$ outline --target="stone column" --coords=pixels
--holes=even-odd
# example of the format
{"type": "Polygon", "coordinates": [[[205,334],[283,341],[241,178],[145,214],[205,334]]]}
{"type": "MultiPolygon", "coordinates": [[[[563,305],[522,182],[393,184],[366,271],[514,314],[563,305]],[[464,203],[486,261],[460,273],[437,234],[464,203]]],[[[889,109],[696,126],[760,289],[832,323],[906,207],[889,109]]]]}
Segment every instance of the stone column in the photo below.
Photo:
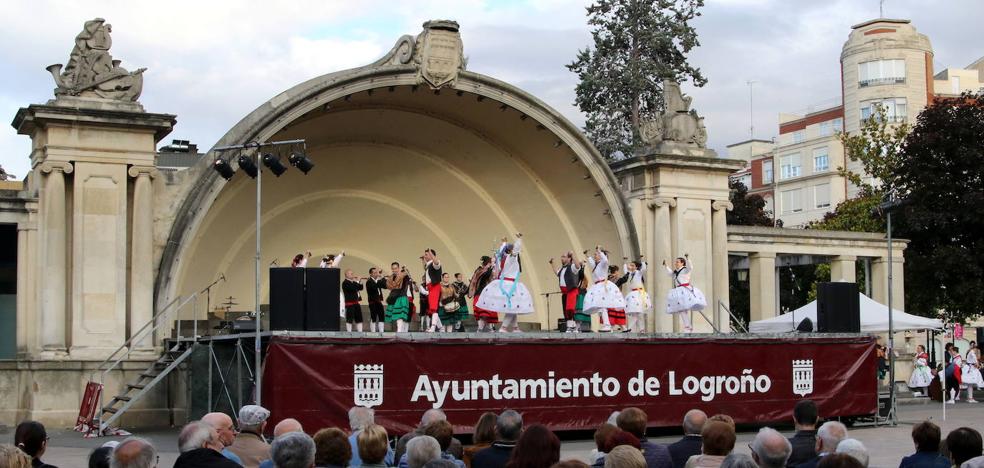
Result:
{"type": "Polygon", "coordinates": [[[733,205],[726,201],[714,201],[712,205],[712,258],[713,304],[707,304],[714,315],[715,324],[722,333],[730,333],[730,318],[726,308],[730,308],[729,295],[729,272],[727,238],[727,226],[726,215],[727,211],[733,209],[733,205]]]}
{"type": "Polygon", "coordinates": [[[666,305],[666,298],[671,288],[670,280],[666,276],[662,262],[672,260],[672,247],[670,213],[670,208],[676,206],[676,200],[672,198],[656,198],[648,206],[654,211],[652,241],[653,258],[649,259],[650,263],[650,277],[653,287],[649,290],[653,304],[653,332],[670,333],[674,331],[674,324],[673,317],[665,313],[666,305]]]}
{"type": "Polygon", "coordinates": [[[49,161],[41,164],[40,169],[43,174],[41,182],[41,205],[39,210],[41,243],[41,270],[44,274],[40,298],[41,313],[40,342],[42,353],[47,359],[67,355],[66,330],[67,321],[66,302],[68,289],[67,276],[67,223],[65,174],[73,173],[74,167],[69,163],[49,161]]]}
{"type": "Polygon", "coordinates": [[[776,290],[775,270],[776,254],[767,252],[759,252],[749,254],[750,268],[749,276],[750,298],[750,320],[755,321],[770,318],[777,315],[775,298],[776,290]]]}
{"type": "MultiPolygon", "coordinates": [[[[882,304],[888,305],[888,259],[884,257],[873,258],[871,271],[872,281],[872,299],[882,304]]],[[[892,308],[904,312],[904,266],[902,258],[895,258],[892,268],[893,284],[893,301],[892,308]]]]}
{"type": "MultiPolygon", "coordinates": [[[[130,243],[130,292],[129,337],[133,338],[153,317],[153,193],[152,180],[156,175],[156,168],[141,166],[131,166],[128,171],[129,176],[134,178],[133,185],[133,201],[130,243]]],[[[132,347],[136,350],[153,351],[154,344],[153,333],[148,333],[145,338],[133,343],[132,347]]]]}
{"type": "Polygon", "coordinates": [[[855,267],[857,256],[843,255],[832,257],[830,267],[831,277],[831,281],[836,282],[856,282],[856,269],[855,267]]]}

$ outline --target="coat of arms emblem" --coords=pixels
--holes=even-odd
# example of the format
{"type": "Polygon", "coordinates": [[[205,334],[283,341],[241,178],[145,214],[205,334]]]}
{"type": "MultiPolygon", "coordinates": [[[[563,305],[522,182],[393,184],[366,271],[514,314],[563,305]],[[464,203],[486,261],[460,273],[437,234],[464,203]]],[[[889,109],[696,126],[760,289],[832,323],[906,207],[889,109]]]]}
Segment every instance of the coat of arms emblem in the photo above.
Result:
{"type": "Polygon", "coordinates": [[[463,47],[458,29],[459,25],[453,21],[429,21],[424,24],[424,32],[418,37],[416,50],[418,55],[415,57],[420,79],[436,89],[448,84],[453,84],[464,64],[463,55],[463,47]]]}
{"type": "Polygon", "coordinates": [[[354,405],[369,408],[383,404],[383,364],[371,365],[367,365],[359,364],[354,366],[354,405]]]}
{"type": "Polygon", "coordinates": [[[809,394],[813,393],[814,387],[814,375],[813,360],[792,360],[792,372],[793,376],[792,381],[793,389],[793,393],[804,397],[809,394]]]}

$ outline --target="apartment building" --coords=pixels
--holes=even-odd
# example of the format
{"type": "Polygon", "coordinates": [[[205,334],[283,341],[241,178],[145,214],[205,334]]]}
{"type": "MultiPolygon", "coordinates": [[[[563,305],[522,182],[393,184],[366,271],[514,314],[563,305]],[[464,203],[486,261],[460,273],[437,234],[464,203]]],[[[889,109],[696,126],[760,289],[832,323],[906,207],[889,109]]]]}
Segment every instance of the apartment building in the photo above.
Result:
{"type": "Polygon", "coordinates": [[[773,140],[751,139],[727,146],[727,157],[731,159],[739,159],[748,162],[747,166],[733,174],[732,178],[742,182],[748,190],[748,195],[760,195],[766,203],[765,210],[774,212],[774,172],[772,163],[776,145],[773,140]]]}

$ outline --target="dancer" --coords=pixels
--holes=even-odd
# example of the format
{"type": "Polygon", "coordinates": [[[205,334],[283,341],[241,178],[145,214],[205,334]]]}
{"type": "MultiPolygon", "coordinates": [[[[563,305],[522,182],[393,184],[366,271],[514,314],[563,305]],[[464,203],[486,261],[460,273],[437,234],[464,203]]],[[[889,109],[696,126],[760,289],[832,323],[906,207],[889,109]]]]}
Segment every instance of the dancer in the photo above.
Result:
{"type": "MultiPolygon", "coordinates": [[[[454,331],[454,322],[456,318],[459,305],[457,301],[457,294],[455,288],[452,286],[449,273],[443,273],[441,279],[440,287],[441,294],[438,309],[438,316],[441,323],[443,323],[443,331],[449,333],[454,331]]],[[[436,331],[442,331],[440,327],[436,331]]]]}
{"type": "Polygon", "coordinates": [[[600,332],[612,332],[612,325],[609,316],[609,309],[625,310],[625,300],[617,286],[609,280],[608,259],[607,252],[603,250],[601,246],[596,246],[594,253],[586,260],[592,271],[592,277],[593,282],[588,289],[584,301],[584,311],[593,314],[600,314],[602,326],[600,332]]]}
{"type": "Polygon", "coordinates": [[[678,315],[683,323],[683,332],[688,333],[693,331],[692,323],[690,315],[691,311],[700,311],[706,307],[706,300],[704,294],[697,288],[691,285],[692,266],[689,260],[689,255],[685,253],[684,257],[678,257],[674,261],[672,270],[664,260],[663,265],[667,272],[673,279],[674,288],[669,293],[667,297],[667,306],[666,313],[678,315]]]}
{"type": "Polygon", "coordinates": [[[382,275],[381,269],[376,267],[371,267],[369,271],[369,277],[366,281],[365,285],[370,315],[370,322],[369,331],[373,332],[377,331],[381,333],[385,331],[385,310],[383,304],[383,290],[387,288],[386,280],[382,275]]]}
{"type": "MultiPolygon", "coordinates": [[[[614,332],[624,332],[628,331],[626,314],[624,308],[607,308],[609,322],[612,326],[614,332]]],[[[621,286],[626,283],[628,278],[624,275],[620,273],[620,268],[614,265],[609,265],[608,270],[608,281],[615,284],[620,294],[622,294],[621,286]]]]}
{"type": "Polygon", "coordinates": [[[640,260],[625,263],[624,268],[626,273],[620,281],[628,285],[630,291],[626,296],[626,307],[625,311],[628,317],[628,331],[636,333],[645,333],[646,315],[652,308],[652,303],[644,285],[645,280],[644,275],[649,267],[640,255],[640,260]]]}
{"type": "MultiPolygon", "coordinates": [[[[345,255],[344,250],[337,255],[333,254],[327,254],[323,256],[319,265],[320,268],[338,268],[341,262],[345,255]]],[[[308,255],[310,258],[310,251],[308,255]]]]}
{"type": "Polygon", "coordinates": [[[917,391],[915,396],[920,396],[924,393],[928,396],[928,388],[933,379],[928,364],[928,356],[923,345],[917,345],[916,352],[913,362],[913,369],[908,384],[909,387],[915,390],[923,389],[921,392],[917,391]]]}
{"type": "Polygon", "coordinates": [[[358,333],[363,331],[363,320],[360,302],[361,302],[361,296],[360,292],[364,287],[360,278],[356,277],[353,270],[349,269],[344,272],[345,279],[342,283],[342,292],[344,301],[345,311],[346,331],[351,332],[353,323],[356,324],[358,333]]]}
{"type": "Polygon", "coordinates": [[[579,333],[584,329],[590,330],[591,319],[591,315],[584,310],[584,301],[590,282],[589,280],[592,275],[592,271],[586,262],[580,262],[582,267],[578,273],[577,278],[577,297],[575,307],[574,319],[576,327],[573,333],[579,333]]]}
{"type": "Polygon", "coordinates": [[[978,356],[976,352],[977,348],[975,341],[971,341],[969,345],[968,351],[965,356],[961,374],[962,382],[967,387],[967,403],[977,403],[973,396],[974,387],[981,388],[984,384],[984,380],[981,375],[978,356]]]}
{"type": "Polygon", "coordinates": [[[454,317],[454,330],[459,331],[463,331],[463,321],[468,318],[470,312],[467,303],[467,297],[469,285],[463,281],[462,273],[455,273],[454,280],[451,284],[455,290],[456,298],[455,300],[459,306],[454,317]]]}
{"type": "Polygon", "coordinates": [[[409,332],[409,323],[411,316],[411,304],[412,298],[409,297],[412,290],[412,281],[405,268],[401,266],[398,262],[391,263],[391,275],[387,277],[385,285],[389,292],[386,302],[387,302],[385,322],[396,322],[396,333],[409,332]]]}
{"type": "Polygon", "coordinates": [[[945,383],[946,393],[943,398],[948,394],[950,399],[945,402],[952,405],[959,400],[959,390],[962,384],[962,360],[958,346],[951,346],[949,349],[949,362],[945,368],[945,383]]]}
{"type": "Polygon", "coordinates": [[[574,319],[576,309],[578,294],[578,274],[581,269],[580,263],[575,261],[572,250],[561,255],[561,265],[559,268],[555,266],[553,257],[548,262],[558,278],[560,290],[562,295],[563,311],[566,322],[566,333],[574,333],[578,331],[578,327],[574,319]]]}
{"type": "Polygon", "coordinates": [[[486,326],[488,326],[488,331],[495,332],[495,325],[499,322],[497,313],[492,311],[481,308],[477,305],[480,299],[481,292],[491,281],[493,277],[493,265],[492,258],[488,256],[482,256],[480,260],[481,264],[474,272],[469,284],[468,297],[472,298],[472,301],[475,317],[478,323],[477,332],[486,331],[486,326]]]}
{"type": "Polygon", "coordinates": [[[419,308],[418,306],[420,321],[419,331],[427,331],[431,322],[431,318],[428,311],[429,307],[429,295],[427,287],[424,285],[428,282],[426,273],[421,276],[421,283],[414,283],[414,290],[419,298],[419,308]]]}
{"type": "Polygon", "coordinates": [[[532,299],[528,290],[519,278],[522,270],[520,256],[522,245],[522,233],[517,233],[514,243],[507,243],[505,237],[497,252],[493,267],[494,274],[496,279],[489,283],[482,291],[476,306],[486,310],[505,314],[500,332],[520,332],[518,324],[518,314],[533,313],[532,299]]]}
{"type": "Polygon", "coordinates": [[[427,312],[430,316],[431,320],[431,325],[428,330],[432,332],[442,330],[442,321],[438,313],[441,298],[442,266],[440,261],[434,249],[429,248],[425,250],[421,259],[424,269],[425,287],[428,293],[427,308],[427,312]]]}
{"type": "Polygon", "coordinates": [[[309,251],[305,253],[307,254],[299,253],[293,257],[291,264],[291,267],[296,268],[305,268],[307,264],[308,260],[313,254],[309,251]]]}

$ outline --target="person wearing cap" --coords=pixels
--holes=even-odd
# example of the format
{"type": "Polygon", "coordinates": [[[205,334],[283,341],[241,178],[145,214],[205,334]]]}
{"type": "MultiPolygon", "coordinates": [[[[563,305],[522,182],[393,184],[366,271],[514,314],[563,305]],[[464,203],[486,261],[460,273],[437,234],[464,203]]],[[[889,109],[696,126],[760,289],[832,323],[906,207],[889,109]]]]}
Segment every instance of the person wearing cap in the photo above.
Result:
{"type": "Polygon", "coordinates": [[[258,468],[262,462],[271,458],[270,452],[271,448],[262,435],[270,414],[269,410],[257,405],[246,405],[241,408],[238,415],[240,430],[232,444],[228,447],[229,451],[238,456],[245,468],[258,468]]]}

